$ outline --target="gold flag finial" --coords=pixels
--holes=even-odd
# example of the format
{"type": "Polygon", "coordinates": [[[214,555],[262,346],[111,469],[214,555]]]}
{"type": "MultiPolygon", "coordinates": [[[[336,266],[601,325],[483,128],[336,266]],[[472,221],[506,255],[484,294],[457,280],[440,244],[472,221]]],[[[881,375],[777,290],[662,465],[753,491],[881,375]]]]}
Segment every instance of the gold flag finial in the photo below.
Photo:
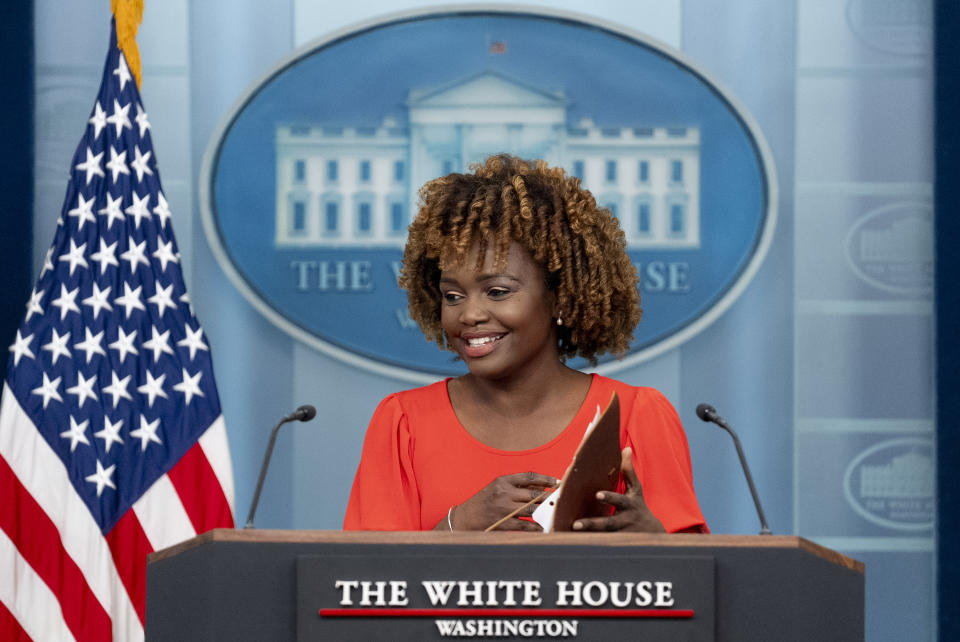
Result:
{"type": "Polygon", "coordinates": [[[142,20],[142,16],[144,7],[143,0],[111,0],[111,10],[115,18],[118,46],[124,55],[129,69],[136,81],[139,90],[141,82],[141,64],[139,52],[136,40],[136,35],[142,20]]]}

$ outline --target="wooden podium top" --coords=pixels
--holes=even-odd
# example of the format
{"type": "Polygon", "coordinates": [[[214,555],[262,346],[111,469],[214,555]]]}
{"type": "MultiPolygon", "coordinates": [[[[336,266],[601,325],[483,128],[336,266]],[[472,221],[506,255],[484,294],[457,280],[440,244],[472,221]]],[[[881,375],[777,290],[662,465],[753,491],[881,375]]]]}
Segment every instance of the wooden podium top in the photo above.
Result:
{"type": "Polygon", "coordinates": [[[298,530],[244,529],[214,529],[176,545],[154,552],[148,556],[148,564],[169,558],[196,547],[214,542],[259,543],[290,543],[446,545],[608,546],[714,548],[719,547],[800,549],[837,565],[863,574],[865,564],[799,536],[777,535],[714,535],[692,534],[604,533],[585,533],[469,532],[446,532],[438,531],[410,532],[298,530]]]}

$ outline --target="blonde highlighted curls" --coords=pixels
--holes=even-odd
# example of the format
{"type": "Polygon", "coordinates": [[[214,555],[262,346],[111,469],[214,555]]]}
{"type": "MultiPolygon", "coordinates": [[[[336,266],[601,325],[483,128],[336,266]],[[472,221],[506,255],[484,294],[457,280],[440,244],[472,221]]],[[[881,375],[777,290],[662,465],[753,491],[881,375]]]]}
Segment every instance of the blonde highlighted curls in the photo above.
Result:
{"type": "Polygon", "coordinates": [[[492,242],[496,268],[504,267],[512,240],[522,245],[543,268],[547,285],[553,293],[560,319],[558,352],[562,358],[581,356],[595,364],[598,355],[608,352],[619,355],[627,351],[641,314],[636,271],[626,252],[625,235],[608,209],[599,209],[591,193],[580,186],[579,178],[567,176],[561,168],[551,168],[542,160],[529,161],[506,155],[497,155],[470,167],[472,173],[447,175],[428,182],[420,190],[420,211],[410,226],[398,285],[407,291],[410,314],[428,338],[449,349],[441,324],[441,298],[438,285],[441,270],[453,265],[462,265],[475,241],[479,244],[478,271],[492,242]]]}

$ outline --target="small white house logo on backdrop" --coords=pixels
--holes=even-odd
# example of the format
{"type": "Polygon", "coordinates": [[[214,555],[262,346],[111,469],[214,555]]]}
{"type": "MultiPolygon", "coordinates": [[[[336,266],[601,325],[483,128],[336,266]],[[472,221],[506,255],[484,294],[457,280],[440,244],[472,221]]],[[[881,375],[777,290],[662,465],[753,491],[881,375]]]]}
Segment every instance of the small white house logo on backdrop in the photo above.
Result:
{"type": "Polygon", "coordinates": [[[854,273],[863,280],[878,289],[893,293],[914,295],[931,293],[933,283],[933,214],[931,205],[927,202],[898,202],[874,209],[856,221],[849,231],[846,239],[845,250],[847,261],[854,273]]]}
{"type": "Polygon", "coordinates": [[[929,439],[911,438],[901,438],[883,441],[868,448],[855,457],[847,467],[844,477],[844,494],[851,507],[859,514],[872,523],[897,530],[916,531],[933,528],[935,505],[932,443],[929,439]]]}
{"type": "Polygon", "coordinates": [[[922,0],[848,0],[846,9],[847,21],[851,30],[864,44],[878,51],[903,56],[930,55],[932,47],[933,2],[922,0]]]}

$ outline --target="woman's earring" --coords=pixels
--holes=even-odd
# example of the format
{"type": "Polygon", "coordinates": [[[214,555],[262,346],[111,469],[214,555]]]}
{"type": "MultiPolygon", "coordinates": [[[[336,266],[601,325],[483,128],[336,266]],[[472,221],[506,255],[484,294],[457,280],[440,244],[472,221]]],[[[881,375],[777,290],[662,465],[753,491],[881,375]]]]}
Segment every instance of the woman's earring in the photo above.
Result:
{"type": "Polygon", "coordinates": [[[562,318],[560,317],[558,317],[556,322],[557,326],[562,326],[563,324],[562,318]]]}

